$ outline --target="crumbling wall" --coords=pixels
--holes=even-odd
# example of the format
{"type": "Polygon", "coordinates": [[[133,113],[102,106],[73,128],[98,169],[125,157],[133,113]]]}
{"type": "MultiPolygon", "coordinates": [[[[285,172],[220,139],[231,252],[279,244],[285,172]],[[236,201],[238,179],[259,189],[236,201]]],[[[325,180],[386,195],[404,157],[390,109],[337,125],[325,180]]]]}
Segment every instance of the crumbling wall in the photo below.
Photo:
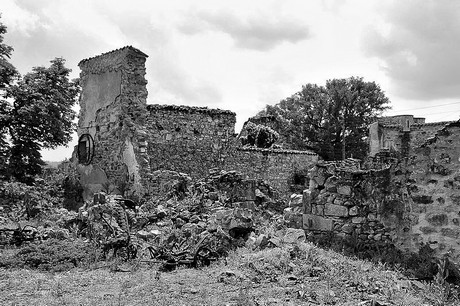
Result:
{"type": "Polygon", "coordinates": [[[80,99],[80,112],[77,132],[79,136],[89,133],[94,141],[94,153],[89,164],[85,164],[80,161],[77,166],[80,174],[82,183],[85,187],[85,195],[90,198],[94,192],[102,190],[120,193],[128,191],[133,192],[141,192],[141,174],[148,171],[148,163],[144,160],[137,160],[136,153],[140,150],[139,145],[142,134],[146,100],[147,95],[145,75],[145,61],[147,56],[135,48],[127,47],[84,60],[79,63],[81,70],[80,79],[83,90],[80,99]]]}
{"type": "Polygon", "coordinates": [[[281,194],[286,195],[293,191],[293,188],[299,188],[302,190],[307,188],[309,180],[307,176],[309,168],[318,161],[318,155],[307,151],[300,151],[273,149],[267,149],[245,147],[241,148],[236,148],[232,153],[231,157],[226,164],[225,168],[239,171],[243,173],[248,177],[256,179],[261,179],[267,181],[270,185],[278,190],[281,194]]]}
{"type": "Polygon", "coordinates": [[[390,182],[390,168],[378,170],[339,169],[333,164],[317,164],[311,171],[310,188],[303,193],[303,227],[312,235],[322,235],[331,233],[338,237],[345,238],[353,237],[360,241],[372,243],[376,241],[391,242],[395,240],[397,232],[405,217],[403,200],[399,188],[390,182]]]}
{"type": "MultiPolygon", "coordinates": [[[[211,169],[242,171],[249,179],[263,179],[274,185],[282,194],[287,194],[293,184],[303,177],[302,190],[305,186],[305,173],[309,166],[318,160],[317,154],[306,152],[274,150],[242,149],[235,134],[235,114],[231,111],[198,107],[167,105],[146,105],[147,93],[145,76],[145,63],[147,55],[132,47],[128,46],[80,62],[82,91],[80,101],[81,109],[77,135],[89,134],[94,141],[92,156],[87,162],[80,161],[78,165],[80,180],[85,189],[85,197],[90,198],[94,192],[103,190],[130,196],[141,196],[158,192],[157,186],[162,186],[162,176],[155,175],[157,170],[168,170],[186,173],[195,178],[206,177],[211,169]]],[[[77,146],[76,152],[85,151],[86,146],[77,146]]]]}
{"type": "Polygon", "coordinates": [[[320,236],[328,233],[343,238],[353,237],[371,243],[377,241],[390,243],[405,252],[417,252],[426,245],[433,249],[436,256],[440,257],[447,255],[456,262],[460,261],[460,122],[455,122],[448,125],[436,133],[435,137],[426,140],[424,144],[416,148],[412,148],[409,157],[401,159],[393,159],[391,164],[378,170],[339,169],[328,164],[319,164],[311,170],[310,188],[305,190],[301,199],[293,202],[294,213],[303,215],[303,226],[311,236],[320,236]]]}
{"type": "Polygon", "coordinates": [[[229,147],[235,146],[234,127],[236,119],[234,112],[216,109],[169,105],[148,105],[149,114],[146,124],[148,132],[148,154],[150,158],[150,167],[152,171],[163,169],[187,173],[193,177],[206,177],[210,168],[222,168],[228,156],[229,147]]]}
{"type": "Polygon", "coordinates": [[[374,156],[383,150],[394,152],[399,152],[402,156],[406,157],[412,154],[412,149],[421,146],[425,141],[427,139],[435,136],[435,133],[451,122],[443,122],[425,123],[425,118],[415,118],[411,115],[403,115],[405,116],[384,117],[369,126],[369,140],[370,156],[374,156]]]}
{"type": "Polygon", "coordinates": [[[407,170],[409,174],[407,182],[411,200],[411,218],[412,222],[405,232],[399,237],[402,247],[411,250],[416,249],[422,244],[429,244],[431,248],[436,250],[437,254],[448,254],[458,262],[460,262],[460,209],[460,122],[455,122],[448,125],[420,147],[415,149],[407,164],[407,170]]]}

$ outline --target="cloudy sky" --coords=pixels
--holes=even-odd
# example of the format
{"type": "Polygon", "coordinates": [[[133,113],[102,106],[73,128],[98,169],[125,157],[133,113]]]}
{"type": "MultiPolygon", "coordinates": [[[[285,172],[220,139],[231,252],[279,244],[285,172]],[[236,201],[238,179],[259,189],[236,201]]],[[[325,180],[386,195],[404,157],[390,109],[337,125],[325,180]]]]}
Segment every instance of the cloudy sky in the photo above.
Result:
{"type": "MultiPolygon", "coordinates": [[[[267,104],[274,104],[300,90],[303,84],[312,83],[323,85],[327,79],[359,76],[379,84],[391,101],[393,109],[386,115],[411,113],[431,121],[455,120],[460,118],[460,0],[407,0],[401,1],[379,0],[202,0],[196,1],[182,0],[1,0],[1,21],[9,28],[4,41],[15,48],[11,62],[24,74],[34,66],[46,65],[55,57],[65,57],[69,68],[73,69],[73,77],[77,77],[79,72],[77,64],[80,60],[130,44],[148,54],[147,71],[149,103],[193,105],[233,110],[237,115],[237,130],[248,117],[254,115],[267,104]]],[[[43,152],[44,160],[60,160],[70,156],[71,148],[43,152]]]]}

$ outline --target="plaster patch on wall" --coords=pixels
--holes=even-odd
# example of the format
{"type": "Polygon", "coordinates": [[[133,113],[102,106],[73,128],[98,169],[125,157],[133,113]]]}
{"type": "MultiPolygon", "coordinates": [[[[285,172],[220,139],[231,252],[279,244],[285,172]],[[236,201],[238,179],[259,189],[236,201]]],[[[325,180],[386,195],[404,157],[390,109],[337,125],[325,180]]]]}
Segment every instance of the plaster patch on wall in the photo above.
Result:
{"type": "Polygon", "coordinates": [[[123,162],[127,167],[129,179],[129,185],[131,185],[136,193],[140,194],[142,190],[141,179],[139,172],[139,165],[136,159],[136,156],[134,151],[134,147],[132,143],[129,139],[126,139],[124,148],[123,153],[123,162]]]}
{"type": "Polygon", "coordinates": [[[121,71],[108,71],[100,74],[93,74],[86,82],[82,87],[83,89],[81,96],[80,101],[84,101],[84,114],[79,125],[80,128],[89,127],[96,119],[96,115],[98,110],[105,108],[114,102],[121,93],[121,71]]]}

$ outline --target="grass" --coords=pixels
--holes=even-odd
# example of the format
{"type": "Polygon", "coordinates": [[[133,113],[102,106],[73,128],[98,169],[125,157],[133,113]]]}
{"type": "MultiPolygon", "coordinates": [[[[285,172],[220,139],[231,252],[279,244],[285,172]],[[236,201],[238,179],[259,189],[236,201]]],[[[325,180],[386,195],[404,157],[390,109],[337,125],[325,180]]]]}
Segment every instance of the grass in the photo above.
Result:
{"type": "Polygon", "coordinates": [[[169,306],[182,305],[370,305],[372,300],[384,305],[458,305],[458,301],[452,298],[448,301],[447,291],[440,284],[410,281],[400,273],[390,270],[386,266],[347,257],[335,252],[321,249],[309,243],[304,243],[291,247],[275,248],[254,252],[244,248],[237,249],[226,258],[201,270],[181,268],[169,273],[159,273],[156,266],[131,265],[131,272],[110,272],[117,269],[95,269],[91,270],[75,269],[68,272],[53,273],[22,269],[14,270],[0,269],[0,305],[165,305],[169,306]]]}

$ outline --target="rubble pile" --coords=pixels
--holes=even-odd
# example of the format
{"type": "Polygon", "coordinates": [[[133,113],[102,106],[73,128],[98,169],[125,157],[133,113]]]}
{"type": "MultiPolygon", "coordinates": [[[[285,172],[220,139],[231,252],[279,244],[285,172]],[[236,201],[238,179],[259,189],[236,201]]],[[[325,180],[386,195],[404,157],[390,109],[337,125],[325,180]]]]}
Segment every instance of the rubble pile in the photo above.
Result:
{"type": "Polygon", "coordinates": [[[246,179],[240,172],[211,170],[209,176],[201,180],[193,181],[186,175],[181,173],[157,173],[157,177],[176,177],[175,183],[158,185],[162,192],[160,196],[153,196],[140,204],[119,195],[96,193],[92,201],[88,201],[76,213],[63,208],[55,208],[49,212],[47,218],[38,220],[31,219],[20,223],[4,218],[0,220],[0,243],[20,245],[28,241],[44,240],[49,238],[62,239],[82,238],[101,251],[105,259],[120,257],[126,259],[136,258],[142,261],[164,263],[165,269],[169,270],[180,264],[195,266],[208,264],[219,257],[224,256],[232,249],[244,245],[252,249],[261,249],[271,246],[278,246],[282,243],[301,239],[304,233],[291,233],[285,229],[286,223],[281,213],[287,206],[264,181],[246,179]]]}

